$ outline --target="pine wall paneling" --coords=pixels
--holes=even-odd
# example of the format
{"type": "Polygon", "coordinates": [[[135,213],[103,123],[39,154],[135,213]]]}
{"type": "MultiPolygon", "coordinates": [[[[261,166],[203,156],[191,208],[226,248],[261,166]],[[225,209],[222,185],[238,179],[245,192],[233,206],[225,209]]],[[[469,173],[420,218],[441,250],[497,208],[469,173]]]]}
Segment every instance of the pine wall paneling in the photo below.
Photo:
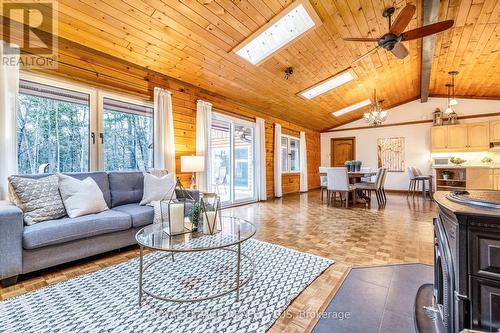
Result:
{"type": "MultiPolygon", "coordinates": [[[[212,103],[214,108],[226,111],[236,116],[241,116],[253,118],[257,116],[266,120],[266,162],[267,190],[268,198],[272,198],[274,191],[274,123],[280,123],[285,131],[293,132],[298,136],[299,131],[306,131],[308,154],[308,180],[309,188],[319,187],[319,178],[318,169],[320,161],[319,143],[320,139],[320,133],[316,131],[302,127],[286,120],[277,118],[257,110],[257,108],[242,104],[220,95],[136,65],[127,62],[88,48],[82,45],[62,39],[59,39],[59,61],[57,69],[30,69],[34,72],[60,77],[99,87],[103,89],[113,90],[135,95],[143,98],[152,99],[152,90],[156,86],[171,90],[174,115],[174,123],[177,172],[185,186],[190,185],[191,175],[180,173],[180,156],[194,154],[195,146],[196,100],[201,99],[206,100],[212,103]]],[[[299,192],[299,175],[283,175],[283,193],[299,192]]]]}

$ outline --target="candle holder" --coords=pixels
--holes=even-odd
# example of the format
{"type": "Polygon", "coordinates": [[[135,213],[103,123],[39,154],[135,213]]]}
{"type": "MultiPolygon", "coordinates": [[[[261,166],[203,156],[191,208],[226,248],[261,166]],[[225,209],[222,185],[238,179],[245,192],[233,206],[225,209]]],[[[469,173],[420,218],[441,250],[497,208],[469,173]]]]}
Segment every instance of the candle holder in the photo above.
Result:
{"type": "Polygon", "coordinates": [[[220,214],[221,209],[220,198],[216,193],[203,193],[200,203],[201,216],[203,220],[203,230],[202,230],[204,234],[212,235],[220,231],[221,227],[221,223],[220,219],[221,213],[220,214]]]}
{"type": "Polygon", "coordinates": [[[160,201],[160,212],[162,228],[163,232],[168,236],[172,236],[184,234],[192,232],[196,229],[192,221],[193,217],[188,214],[186,214],[188,205],[185,204],[190,203],[191,214],[193,214],[194,207],[196,203],[189,192],[185,190],[178,177],[174,190],[169,198],[160,201]],[[178,198],[174,197],[177,192],[185,194],[182,198],[178,198]]]}

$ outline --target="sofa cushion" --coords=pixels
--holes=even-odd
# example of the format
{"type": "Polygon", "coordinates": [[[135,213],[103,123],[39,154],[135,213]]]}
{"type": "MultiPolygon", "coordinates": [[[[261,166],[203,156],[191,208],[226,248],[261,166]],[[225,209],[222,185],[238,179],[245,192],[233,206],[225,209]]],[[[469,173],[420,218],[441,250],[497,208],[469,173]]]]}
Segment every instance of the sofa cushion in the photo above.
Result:
{"type": "Polygon", "coordinates": [[[130,204],[114,207],[113,210],[125,213],[131,216],[132,222],[132,226],[135,228],[144,226],[153,223],[154,211],[152,206],[142,206],[136,203],[132,203],[134,204],[130,204]]]}
{"type": "Polygon", "coordinates": [[[29,178],[17,176],[10,176],[8,179],[17,199],[17,203],[24,214],[24,220],[27,225],[32,225],[40,222],[59,218],[65,216],[66,212],[58,187],[58,178],[55,174],[38,179],[29,178]]]}
{"type": "Polygon", "coordinates": [[[130,215],[118,211],[108,210],[100,213],[82,216],[74,218],[65,218],[47,221],[30,226],[25,227],[23,233],[23,247],[26,249],[33,249],[55,244],[59,244],[74,240],[81,239],[131,228],[131,219],[130,215]]]}
{"type": "MultiPolygon", "coordinates": [[[[109,208],[111,208],[111,200],[110,185],[108,179],[108,174],[105,172],[85,172],[81,173],[65,173],[63,174],[68,175],[80,180],[83,180],[90,176],[97,184],[103,193],[104,198],[109,208]]],[[[19,175],[19,177],[37,179],[49,176],[51,174],[37,174],[33,175],[19,175]]]]}
{"type": "Polygon", "coordinates": [[[108,175],[111,194],[111,207],[115,207],[132,203],[139,203],[142,199],[143,195],[144,177],[143,172],[110,172],[108,175]]]}

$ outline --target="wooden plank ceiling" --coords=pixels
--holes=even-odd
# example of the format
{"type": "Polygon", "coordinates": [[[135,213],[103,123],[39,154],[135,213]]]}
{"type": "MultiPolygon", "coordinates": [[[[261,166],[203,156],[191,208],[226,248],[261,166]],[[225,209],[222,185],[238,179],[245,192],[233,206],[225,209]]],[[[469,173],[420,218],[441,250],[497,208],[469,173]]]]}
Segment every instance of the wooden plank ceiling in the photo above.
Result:
{"type": "MultiPolygon", "coordinates": [[[[375,87],[386,108],[420,96],[420,41],[405,42],[411,54],[403,60],[396,59],[392,54],[380,50],[352,66],[359,79],[309,101],[296,96],[298,92],[348,67],[355,58],[373,47],[370,43],[343,42],[342,37],[379,37],[388,30],[387,22],[381,15],[385,7],[393,5],[398,11],[406,5],[406,1],[351,0],[315,0],[311,1],[324,23],[292,43],[258,66],[253,66],[231,52],[236,45],[290,4],[288,0],[59,0],[59,33],[61,37],[228,97],[254,107],[273,116],[317,130],[333,127],[359,118],[363,110],[352,112],[338,118],[331,116],[331,112],[372,96],[375,87]],[[283,69],[290,66],[294,67],[294,73],[288,80],[284,79],[283,69]]],[[[500,97],[498,56],[499,14],[499,1],[479,0],[470,1],[442,0],[440,19],[450,18],[457,20],[457,28],[438,36],[431,80],[431,94],[442,94],[448,70],[456,69],[462,72],[458,78],[457,95],[472,96],[476,95],[500,97]]],[[[422,0],[413,0],[418,10],[407,29],[420,27],[422,19],[422,0]]]]}

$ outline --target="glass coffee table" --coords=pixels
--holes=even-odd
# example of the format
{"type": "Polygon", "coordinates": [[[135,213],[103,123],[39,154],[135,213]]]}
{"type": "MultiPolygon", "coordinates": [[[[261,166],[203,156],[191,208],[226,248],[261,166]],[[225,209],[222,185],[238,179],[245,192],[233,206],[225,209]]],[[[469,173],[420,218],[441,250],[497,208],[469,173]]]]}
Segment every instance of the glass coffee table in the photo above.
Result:
{"type": "Polygon", "coordinates": [[[139,274],[139,305],[141,305],[145,294],[160,300],[176,302],[190,302],[201,301],[223,296],[236,291],[236,301],[239,301],[240,288],[251,280],[255,267],[252,259],[241,251],[242,243],[254,236],[256,232],[255,226],[246,220],[229,216],[221,216],[220,231],[212,235],[206,235],[200,232],[193,232],[171,236],[164,232],[161,223],[153,224],[144,227],[136,235],[136,239],[140,247],[139,274]],[[162,252],[145,263],[144,248],[162,252]],[[221,278],[207,281],[207,276],[212,276],[222,272],[222,268],[212,268],[221,264],[226,271],[221,278]],[[212,283],[208,292],[201,291],[195,292],[202,280],[203,284],[212,283]],[[249,271],[242,277],[242,259],[248,262],[249,271]],[[218,251],[227,251],[227,256],[223,255],[213,256],[218,251]],[[235,270],[234,278],[227,273],[228,268],[235,270]],[[159,283],[167,292],[159,292],[159,283]],[[194,267],[193,271],[187,273],[182,269],[188,269],[194,267]],[[152,275],[148,280],[148,274],[152,275]],[[220,286],[216,285],[219,280],[220,286]]]}

